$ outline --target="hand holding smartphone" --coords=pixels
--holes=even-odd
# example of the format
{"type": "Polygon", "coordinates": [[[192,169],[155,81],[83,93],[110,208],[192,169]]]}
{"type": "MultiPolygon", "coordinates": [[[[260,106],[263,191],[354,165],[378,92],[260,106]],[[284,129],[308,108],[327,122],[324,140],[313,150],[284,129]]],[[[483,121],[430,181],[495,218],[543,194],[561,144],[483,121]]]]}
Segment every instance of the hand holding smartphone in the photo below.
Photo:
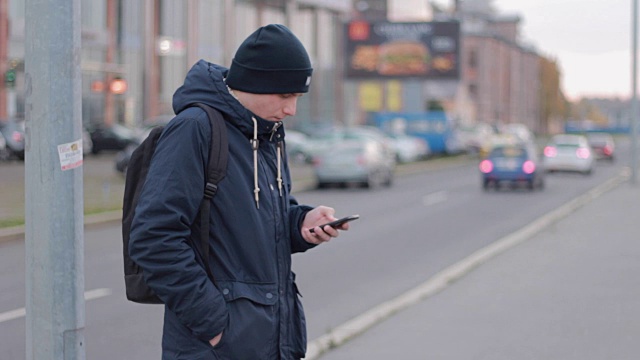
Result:
{"type": "MultiPolygon", "coordinates": [[[[331,222],[320,225],[320,228],[324,229],[325,226],[330,226],[334,228],[335,228],[343,224],[354,220],[359,219],[359,215],[350,215],[331,222]]],[[[314,234],[314,230],[312,227],[309,231],[314,234]]]]}

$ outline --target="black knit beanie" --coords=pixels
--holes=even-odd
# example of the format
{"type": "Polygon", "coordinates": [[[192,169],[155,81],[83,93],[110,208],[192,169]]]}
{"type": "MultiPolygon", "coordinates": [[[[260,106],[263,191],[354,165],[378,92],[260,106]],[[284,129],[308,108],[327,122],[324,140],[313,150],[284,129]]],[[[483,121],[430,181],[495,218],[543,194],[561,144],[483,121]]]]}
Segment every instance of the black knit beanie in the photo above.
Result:
{"type": "Polygon", "coordinates": [[[304,93],[308,92],[311,79],[312,69],[308,54],[299,39],[284,25],[276,24],[271,24],[258,29],[247,38],[237,50],[226,78],[226,83],[230,88],[250,93],[261,94],[273,94],[304,93]]]}

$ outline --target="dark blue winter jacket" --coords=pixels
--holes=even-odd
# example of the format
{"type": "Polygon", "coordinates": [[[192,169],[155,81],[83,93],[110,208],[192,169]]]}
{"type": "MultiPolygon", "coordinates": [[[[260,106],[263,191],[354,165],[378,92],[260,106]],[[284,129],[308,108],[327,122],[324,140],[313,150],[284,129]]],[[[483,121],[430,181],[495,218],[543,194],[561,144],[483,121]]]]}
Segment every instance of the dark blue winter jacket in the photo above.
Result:
{"type": "Polygon", "coordinates": [[[174,94],[173,105],[176,116],[165,128],[159,140],[132,224],[129,251],[131,257],[143,270],[147,283],[165,303],[164,329],[162,342],[163,359],[229,359],[238,360],[277,359],[298,359],[304,356],[306,345],[305,319],[291,268],[291,254],[314,247],[302,238],[300,226],[310,207],[299,205],[290,194],[291,180],[283,149],[284,131],[281,123],[264,120],[244,108],[229,92],[223,80],[227,69],[201,60],[189,72],[184,83],[174,94]],[[202,199],[211,139],[211,127],[204,110],[189,105],[200,102],[208,104],[222,113],[227,125],[229,156],[227,171],[211,204],[209,264],[212,270],[216,285],[208,278],[194,244],[199,242],[198,210],[202,199]],[[251,140],[254,136],[254,123],[252,116],[256,121],[258,144],[256,167],[251,140]],[[223,331],[222,341],[213,348],[208,341],[223,331]],[[258,200],[254,196],[254,173],[258,179],[258,200]],[[278,178],[282,178],[282,189],[278,187],[278,178]]]}

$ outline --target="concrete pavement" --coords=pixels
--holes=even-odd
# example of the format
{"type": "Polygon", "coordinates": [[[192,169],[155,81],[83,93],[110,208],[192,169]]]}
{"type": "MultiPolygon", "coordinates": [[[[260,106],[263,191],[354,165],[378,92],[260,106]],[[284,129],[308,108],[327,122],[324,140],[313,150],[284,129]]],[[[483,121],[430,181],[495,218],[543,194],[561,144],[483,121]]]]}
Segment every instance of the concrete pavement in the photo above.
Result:
{"type": "Polygon", "coordinates": [[[617,177],[516,232],[444,270],[417,288],[371,310],[310,344],[307,359],[336,360],[368,359],[472,359],[476,360],[549,359],[578,360],[599,359],[637,359],[640,353],[637,336],[640,332],[640,230],[637,224],[640,211],[640,186],[627,183],[628,172],[617,177]]]}

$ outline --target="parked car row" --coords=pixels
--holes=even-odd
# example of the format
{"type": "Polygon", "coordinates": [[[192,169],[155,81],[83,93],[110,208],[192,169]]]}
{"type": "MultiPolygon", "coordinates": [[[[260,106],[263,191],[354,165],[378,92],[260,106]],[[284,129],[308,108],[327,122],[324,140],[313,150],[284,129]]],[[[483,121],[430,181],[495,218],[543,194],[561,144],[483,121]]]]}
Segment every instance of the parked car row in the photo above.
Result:
{"type": "MultiPolygon", "coordinates": [[[[422,139],[406,135],[388,134],[368,125],[325,129],[314,136],[290,129],[286,130],[286,150],[289,161],[294,164],[312,164],[319,188],[335,185],[347,185],[354,184],[367,187],[390,186],[393,182],[396,164],[426,159],[430,154],[429,144],[422,139]]],[[[513,188],[523,185],[529,189],[543,189],[545,185],[545,173],[557,171],[577,171],[588,175],[593,171],[596,158],[613,159],[615,146],[609,134],[592,134],[588,136],[572,134],[562,134],[552,137],[543,150],[539,151],[532,132],[520,124],[511,124],[500,128],[500,132],[491,134],[489,145],[483,144],[476,149],[481,153],[486,151],[479,164],[483,189],[498,188],[505,184],[513,188]]],[[[144,139],[153,126],[166,124],[165,120],[159,124],[152,124],[138,132],[117,125],[111,128],[92,132],[91,138],[94,142],[93,153],[108,149],[118,150],[115,161],[116,170],[124,174],[133,151],[144,139]]]]}
{"type": "Polygon", "coordinates": [[[348,127],[325,127],[320,131],[311,132],[311,135],[297,130],[287,129],[285,138],[287,154],[290,162],[296,164],[307,163],[313,165],[318,187],[326,187],[332,185],[340,185],[359,184],[367,187],[388,186],[392,184],[396,164],[417,161],[428,158],[431,154],[429,144],[424,139],[404,134],[388,134],[373,126],[359,126],[348,127]]]}

